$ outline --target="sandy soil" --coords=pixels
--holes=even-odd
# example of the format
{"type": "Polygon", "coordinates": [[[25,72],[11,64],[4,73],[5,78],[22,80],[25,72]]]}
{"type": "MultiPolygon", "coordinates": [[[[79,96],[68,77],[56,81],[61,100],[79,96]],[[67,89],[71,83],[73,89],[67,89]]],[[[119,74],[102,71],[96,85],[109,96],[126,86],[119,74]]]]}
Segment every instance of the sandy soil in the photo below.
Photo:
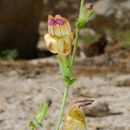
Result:
{"type": "MultiPolygon", "coordinates": [[[[0,130],[29,130],[28,123],[36,114],[38,108],[43,101],[49,100],[50,104],[45,120],[43,122],[44,127],[37,130],[54,130],[56,125],[57,120],[63,94],[64,88],[63,82],[60,80],[62,75],[59,70],[57,60],[54,57],[50,58],[40,59],[29,61],[19,61],[11,63],[5,62],[0,62],[0,130]],[[58,92],[51,88],[57,88],[60,92],[58,92]]],[[[105,67],[101,65],[102,60],[101,62],[97,56],[97,60],[93,60],[98,63],[98,67],[92,66],[90,60],[83,60],[83,62],[79,62],[78,59],[74,70],[74,75],[77,79],[75,83],[71,86],[67,103],[66,108],[71,104],[78,100],[92,99],[96,101],[92,105],[87,107],[84,111],[86,119],[88,130],[130,130],[130,75],[128,71],[123,70],[124,68],[120,71],[120,67],[117,72],[116,66],[112,68],[107,63],[105,67]]]]}

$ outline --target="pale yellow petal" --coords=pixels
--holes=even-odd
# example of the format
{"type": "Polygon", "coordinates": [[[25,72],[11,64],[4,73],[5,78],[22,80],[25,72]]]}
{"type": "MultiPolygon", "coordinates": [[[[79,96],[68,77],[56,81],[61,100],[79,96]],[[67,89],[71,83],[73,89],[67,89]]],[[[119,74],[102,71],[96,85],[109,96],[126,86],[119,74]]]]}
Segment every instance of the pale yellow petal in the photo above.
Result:
{"type": "Polygon", "coordinates": [[[63,51],[64,55],[68,55],[70,53],[72,46],[72,42],[69,36],[65,36],[67,37],[64,37],[64,47],[63,51]]]}
{"type": "Polygon", "coordinates": [[[74,37],[74,33],[72,32],[70,32],[69,35],[72,42],[73,42],[74,37]]]}
{"type": "MultiPolygon", "coordinates": [[[[53,25],[49,25],[48,23],[48,32],[49,34],[54,35],[54,29],[53,25]]],[[[52,19],[56,20],[55,19],[55,18],[50,15],[48,15],[48,22],[52,19]]]]}
{"type": "Polygon", "coordinates": [[[67,23],[64,23],[64,25],[60,25],[61,32],[62,36],[69,35],[69,31],[67,23]]]}
{"type": "Polygon", "coordinates": [[[46,34],[44,37],[46,45],[49,51],[53,53],[57,53],[58,52],[57,47],[57,40],[50,35],[51,34],[46,34]]]}
{"type": "Polygon", "coordinates": [[[71,106],[65,116],[64,129],[65,130],[87,130],[85,119],[85,118],[81,110],[80,111],[80,107],[84,107],[91,104],[94,100],[83,100],[85,101],[80,101],[73,104],[71,106]]]}
{"type": "Polygon", "coordinates": [[[48,33],[53,36],[54,36],[55,32],[54,34],[54,26],[50,25],[48,25],[48,33]]]}
{"type": "Polygon", "coordinates": [[[67,28],[68,26],[68,31],[71,32],[71,27],[69,22],[67,21],[69,20],[66,20],[67,28]]]}
{"type": "Polygon", "coordinates": [[[48,33],[51,34],[51,27],[52,26],[48,25],[48,33]]]}
{"type": "Polygon", "coordinates": [[[60,27],[57,23],[54,27],[54,36],[59,37],[61,37],[62,36],[60,27]]]}
{"type": "Polygon", "coordinates": [[[62,38],[58,38],[57,45],[57,47],[58,51],[62,51],[63,53],[64,45],[64,39],[62,38]]]}
{"type": "Polygon", "coordinates": [[[59,15],[57,15],[56,14],[55,19],[60,19],[64,21],[64,24],[62,25],[60,25],[60,29],[61,29],[62,36],[68,35],[69,33],[70,31],[71,33],[71,28],[69,23],[67,19],[64,18],[59,15]]]}
{"type": "Polygon", "coordinates": [[[60,19],[64,21],[66,23],[68,31],[71,32],[71,28],[70,24],[68,20],[64,18],[59,15],[57,15],[56,14],[55,19],[60,19]]]}
{"type": "Polygon", "coordinates": [[[69,116],[67,118],[67,123],[66,121],[64,130],[87,130],[86,125],[87,124],[85,124],[80,121],[73,118],[69,116]]]}
{"type": "Polygon", "coordinates": [[[64,60],[65,55],[64,55],[63,51],[64,47],[64,39],[63,38],[59,38],[57,44],[58,53],[62,60],[64,60]]]}

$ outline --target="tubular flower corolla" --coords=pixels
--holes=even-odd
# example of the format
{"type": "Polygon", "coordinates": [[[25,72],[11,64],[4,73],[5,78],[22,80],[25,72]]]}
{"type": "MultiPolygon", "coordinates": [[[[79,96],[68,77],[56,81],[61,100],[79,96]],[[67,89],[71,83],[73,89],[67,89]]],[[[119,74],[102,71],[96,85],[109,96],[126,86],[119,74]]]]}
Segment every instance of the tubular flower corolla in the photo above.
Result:
{"type": "Polygon", "coordinates": [[[74,38],[73,32],[71,32],[71,28],[69,23],[67,19],[64,18],[59,15],[57,15],[54,17],[53,18],[50,14],[48,17],[48,32],[44,37],[46,44],[47,47],[49,51],[56,54],[57,52],[58,54],[61,58],[62,59],[70,53],[72,48],[73,36],[74,38]]]}

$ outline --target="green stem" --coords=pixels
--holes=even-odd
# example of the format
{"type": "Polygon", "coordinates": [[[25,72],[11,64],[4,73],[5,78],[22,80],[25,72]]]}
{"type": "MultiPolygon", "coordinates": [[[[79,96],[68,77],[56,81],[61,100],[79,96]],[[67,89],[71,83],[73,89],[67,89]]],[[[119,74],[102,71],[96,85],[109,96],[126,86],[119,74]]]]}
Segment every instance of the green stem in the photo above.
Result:
{"type": "MultiPolygon", "coordinates": [[[[81,12],[82,7],[83,9],[84,4],[84,0],[81,0],[80,8],[80,12],[81,12]]],[[[79,13],[79,14],[80,14],[80,13],[79,13]]]]}
{"type": "Polygon", "coordinates": [[[34,127],[31,127],[30,130],[34,130],[34,127]]]}
{"type": "Polygon", "coordinates": [[[62,107],[61,105],[60,113],[57,124],[56,130],[59,130],[61,122],[64,109],[66,101],[67,95],[68,95],[69,87],[70,86],[66,86],[65,88],[64,95],[62,102],[62,107]]]}
{"type": "MultiPolygon", "coordinates": [[[[56,130],[59,130],[62,118],[65,105],[67,96],[68,95],[69,87],[71,85],[66,85],[65,87],[64,96],[62,101],[62,105],[60,110],[60,114],[58,120],[56,130]]],[[[76,28],[76,37],[74,47],[72,58],[71,64],[71,68],[72,68],[75,60],[76,53],[78,42],[80,29],[76,28]]],[[[83,9],[84,3],[85,0],[81,0],[80,11],[81,12],[82,7],[83,9]]],[[[70,76],[69,78],[71,78],[70,76]]]]}
{"type": "Polygon", "coordinates": [[[75,40],[73,53],[72,58],[72,64],[71,62],[72,66],[72,68],[75,60],[76,53],[78,42],[80,29],[76,29],[76,36],[75,40]]]}
{"type": "MultiPolygon", "coordinates": [[[[75,59],[76,53],[78,42],[80,29],[78,28],[76,28],[76,37],[74,45],[73,55],[72,56],[72,63],[71,61],[72,67],[73,67],[75,59]]],[[[85,2],[85,0],[81,0],[80,9],[79,14],[79,18],[80,16],[80,14],[85,2]]]]}

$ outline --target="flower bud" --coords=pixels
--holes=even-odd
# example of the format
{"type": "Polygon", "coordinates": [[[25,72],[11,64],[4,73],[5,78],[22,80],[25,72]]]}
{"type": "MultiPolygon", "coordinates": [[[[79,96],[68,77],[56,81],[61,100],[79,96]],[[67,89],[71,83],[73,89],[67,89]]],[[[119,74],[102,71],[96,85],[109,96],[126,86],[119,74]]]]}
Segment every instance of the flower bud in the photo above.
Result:
{"type": "Polygon", "coordinates": [[[86,6],[87,10],[89,11],[93,9],[93,4],[91,3],[87,3],[86,6]]]}
{"type": "Polygon", "coordinates": [[[76,23],[76,28],[80,29],[84,27],[85,23],[87,23],[90,19],[94,13],[93,6],[93,4],[92,3],[88,3],[81,8],[79,17],[76,23]]]}

